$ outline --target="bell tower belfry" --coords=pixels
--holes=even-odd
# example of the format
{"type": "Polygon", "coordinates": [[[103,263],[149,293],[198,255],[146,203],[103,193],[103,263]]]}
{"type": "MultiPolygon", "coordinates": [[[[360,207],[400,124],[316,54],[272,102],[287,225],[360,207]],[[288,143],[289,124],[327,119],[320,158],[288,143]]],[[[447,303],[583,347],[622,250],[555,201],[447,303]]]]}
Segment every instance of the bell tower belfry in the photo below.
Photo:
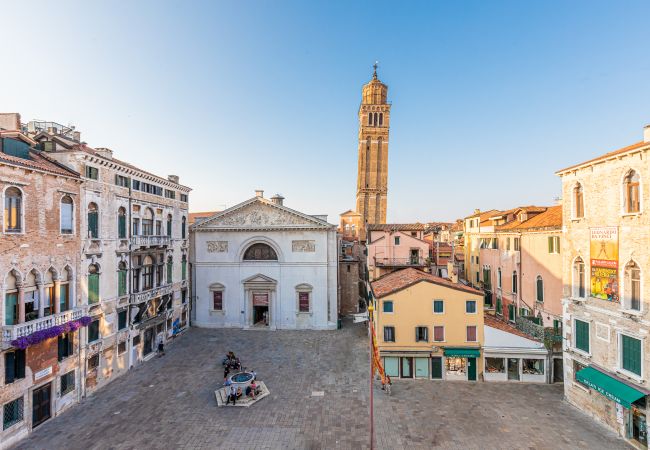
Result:
{"type": "Polygon", "coordinates": [[[367,224],[386,223],[387,205],[388,157],[390,114],[391,105],[387,101],[387,86],[380,81],[377,76],[377,64],[374,64],[373,79],[362,88],[362,100],[359,110],[358,179],[356,201],[356,212],[360,214],[362,222],[360,226],[363,241],[365,239],[365,228],[367,224]]]}

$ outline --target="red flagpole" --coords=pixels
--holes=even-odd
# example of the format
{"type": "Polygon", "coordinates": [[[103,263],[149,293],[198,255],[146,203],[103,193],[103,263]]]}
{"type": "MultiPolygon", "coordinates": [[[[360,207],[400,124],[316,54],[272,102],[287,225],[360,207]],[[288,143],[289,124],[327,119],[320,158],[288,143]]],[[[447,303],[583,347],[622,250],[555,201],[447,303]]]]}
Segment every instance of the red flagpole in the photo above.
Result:
{"type": "Polygon", "coordinates": [[[370,412],[369,410],[370,428],[370,450],[374,450],[374,418],[373,395],[374,360],[373,333],[374,333],[372,321],[372,313],[373,309],[372,305],[369,305],[368,309],[369,327],[368,325],[369,339],[369,346],[370,368],[370,380],[369,387],[370,391],[369,404],[370,412]]]}

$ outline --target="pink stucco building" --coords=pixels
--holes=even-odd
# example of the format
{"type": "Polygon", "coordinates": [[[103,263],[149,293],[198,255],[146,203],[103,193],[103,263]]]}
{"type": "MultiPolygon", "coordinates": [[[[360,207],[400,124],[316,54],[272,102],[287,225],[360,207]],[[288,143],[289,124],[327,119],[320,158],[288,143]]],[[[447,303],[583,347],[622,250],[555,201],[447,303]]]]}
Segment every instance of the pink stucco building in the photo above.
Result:
{"type": "Polygon", "coordinates": [[[430,243],[424,240],[426,224],[417,223],[413,224],[369,224],[367,231],[367,245],[368,257],[367,261],[370,279],[374,279],[400,268],[411,267],[422,269],[428,267],[430,243]]]}

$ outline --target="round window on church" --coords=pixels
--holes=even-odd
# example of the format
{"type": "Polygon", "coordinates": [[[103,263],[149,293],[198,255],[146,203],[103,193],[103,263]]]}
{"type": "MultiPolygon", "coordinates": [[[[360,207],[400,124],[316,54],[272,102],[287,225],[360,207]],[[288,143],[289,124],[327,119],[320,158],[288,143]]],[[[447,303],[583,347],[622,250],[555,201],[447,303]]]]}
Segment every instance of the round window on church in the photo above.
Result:
{"type": "Polygon", "coordinates": [[[255,261],[255,260],[268,261],[277,261],[278,259],[276,252],[267,244],[261,243],[257,243],[252,245],[245,251],[243,259],[255,261]]]}

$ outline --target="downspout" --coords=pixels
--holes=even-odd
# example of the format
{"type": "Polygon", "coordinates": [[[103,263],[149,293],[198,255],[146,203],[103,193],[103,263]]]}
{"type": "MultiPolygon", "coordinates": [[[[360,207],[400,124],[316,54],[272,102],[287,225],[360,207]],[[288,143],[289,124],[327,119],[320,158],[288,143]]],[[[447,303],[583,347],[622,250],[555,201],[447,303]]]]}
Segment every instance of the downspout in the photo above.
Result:
{"type": "Polygon", "coordinates": [[[128,366],[129,370],[134,364],[132,360],[133,353],[131,336],[132,326],[132,320],[130,300],[130,296],[132,292],[132,280],[133,276],[132,269],[132,247],[131,238],[133,235],[132,222],[132,195],[133,181],[131,177],[129,180],[128,215],[127,213],[128,226],[125,228],[128,230],[127,237],[129,242],[128,246],[129,250],[127,277],[126,283],[127,291],[129,297],[127,310],[128,328],[129,332],[127,336],[128,342],[127,348],[128,356],[128,366]]]}

